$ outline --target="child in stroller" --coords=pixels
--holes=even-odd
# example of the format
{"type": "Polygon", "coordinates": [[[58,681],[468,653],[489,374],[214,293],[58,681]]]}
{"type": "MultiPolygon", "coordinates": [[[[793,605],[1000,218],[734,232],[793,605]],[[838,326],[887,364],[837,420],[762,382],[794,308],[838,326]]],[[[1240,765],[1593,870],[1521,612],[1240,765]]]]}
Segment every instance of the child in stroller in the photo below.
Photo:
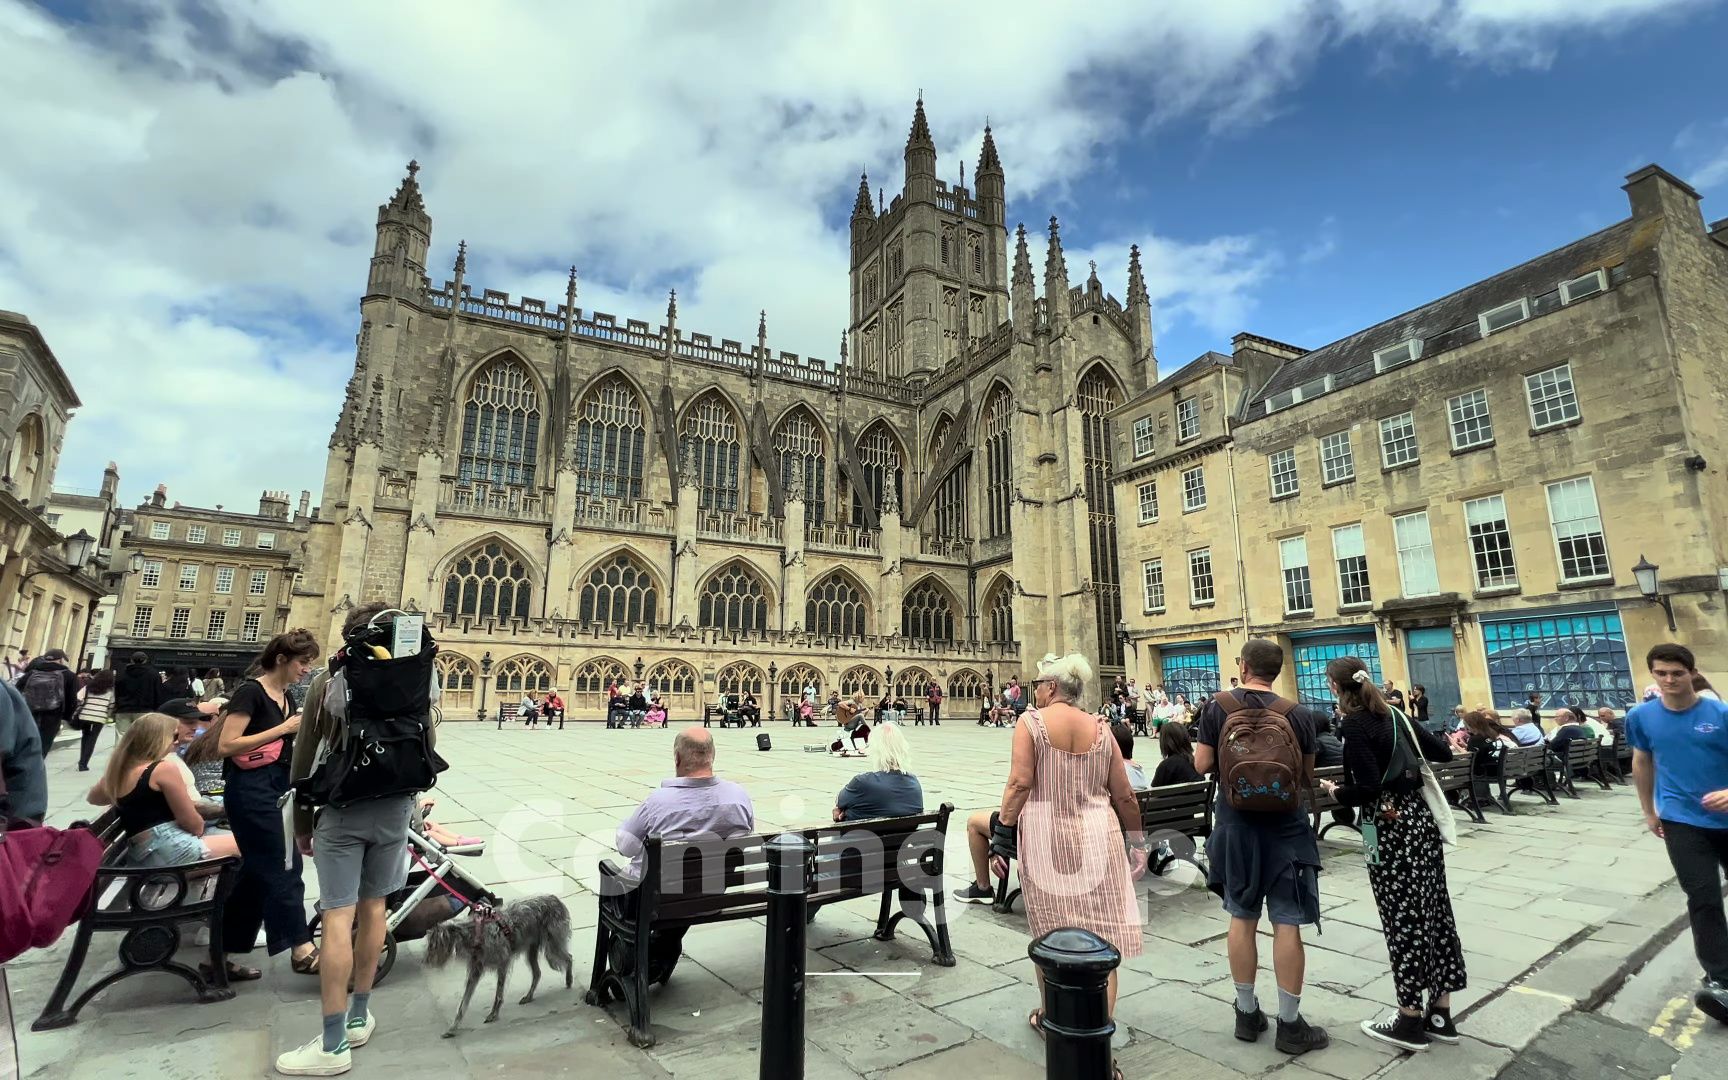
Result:
{"type": "MultiPolygon", "coordinates": [[[[387,899],[386,935],[374,981],[381,984],[393,965],[399,942],[419,940],[435,925],[452,918],[474,904],[502,906],[503,901],[459,866],[459,859],[481,855],[485,849],[485,838],[458,836],[428,818],[434,801],[423,798],[411,818],[405,857],[412,863],[404,886],[387,899]]],[[[320,915],[314,914],[310,924],[315,939],[319,936],[320,915]]]]}

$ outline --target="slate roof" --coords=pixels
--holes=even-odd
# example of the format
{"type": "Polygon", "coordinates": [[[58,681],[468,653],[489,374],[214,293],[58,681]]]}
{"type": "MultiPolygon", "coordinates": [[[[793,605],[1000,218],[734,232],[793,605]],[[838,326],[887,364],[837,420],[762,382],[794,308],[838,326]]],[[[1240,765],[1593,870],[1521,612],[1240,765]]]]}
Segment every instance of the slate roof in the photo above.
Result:
{"type": "Polygon", "coordinates": [[[1232,356],[1214,351],[1208,351],[1160,380],[1141,394],[1134,400],[1145,400],[1189,379],[1207,369],[1220,366],[1234,366],[1235,362],[1232,356]]]}
{"type": "MultiPolygon", "coordinates": [[[[1437,355],[1481,338],[1477,315],[1525,296],[1532,299],[1532,320],[1559,307],[1558,284],[1600,268],[1612,269],[1625,261],[1632,232],[1632,220],[1628,219],[1451,294],[1283,363],[1265,386],[1254,390],[1245,420],[1265,417],[1264,399],[1332,374],[1335,390],[1375,378],[1373,355],[1377,350],[1414,338],[1425,342],[1420,364],[1437,355]]],[[[1610,273],[1609,286],[1614,287],[1622,278],[1610,273]]]]}

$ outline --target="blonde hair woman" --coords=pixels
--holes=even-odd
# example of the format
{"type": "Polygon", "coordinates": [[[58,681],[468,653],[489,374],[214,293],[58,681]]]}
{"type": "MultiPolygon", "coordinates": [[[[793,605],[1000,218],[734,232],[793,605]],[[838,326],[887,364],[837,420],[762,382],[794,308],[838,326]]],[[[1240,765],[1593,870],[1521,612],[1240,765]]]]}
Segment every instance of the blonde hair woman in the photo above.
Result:
{"type": "Polygon", "coordinates": [[[89,795],[91,803],[114,806],[131,847],[129,862],[132,866],[151,867],[179,865],[239,854],[236,842],[229,833],[207,829],[175,760],[178,722],[166,714],[152,712],[140,716],[119,743],[102,776],[89,795]]]}
{"type": "Polygon", "coordinates": [[[855,821],[923,814],[923,794],[920,781],[912,772],[910,747],[900,725],[896,723],[877,724],[866,750],[873,771],[858,774],[839,792],[833,814],[833,821],[855,821]]]}
{"type": "MultiPolygon", "coordinates": [[[[1072,653],[1065,657],[1045,656],[1032,683],[1033,706],[1017,722],[1013,737],[1011,767],[998,816],[1004,826],[1017,826],[1021,882],[1030,931],[1035,938],[1062,926],[1091,930],[1127,958],[1142,954],[1142,927],[1133,882],[1146,870],[1146,845],[1137,804],[1119,744],[1093,714],[1080,707],[1093,671],[1085,657],[1072,653]]],[[[1113,1016],[1118,981],[1113,970],[1108,985],[1108,1005],[1113,1016]]],[[[1027,1022],[1043,1035],[1043,1009],[1034,1008],[1027,1022]]]]}

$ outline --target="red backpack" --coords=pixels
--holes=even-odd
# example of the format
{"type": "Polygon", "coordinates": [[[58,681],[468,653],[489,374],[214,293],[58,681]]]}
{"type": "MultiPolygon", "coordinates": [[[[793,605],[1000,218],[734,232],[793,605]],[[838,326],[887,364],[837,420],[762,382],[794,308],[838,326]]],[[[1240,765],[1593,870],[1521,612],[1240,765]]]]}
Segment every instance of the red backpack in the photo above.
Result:
{"type": "Polygon", "coordinates": [[[1295,813],[1301,811],[1301,792],[1310,785],[1303,753],[1289,714],[1296,704],[1276,696],[1265,706],[1256,705],[1236,694],[1221,691],[1212,699],[1226,714],[1217,746],[1217,778],[1230,805],[1238,811],[1295,813]]]}
{"type": "MultiPolygon", "coordinates": [[[[68,925],[82,917],[93,901],[92,888],[103,853],[103,846],[92,831],[81,828],[66,830],[31,826],[31,822],[13,822],[23,827],[8,829],[4,816],[0,814],[0,965],[29,949],[53,945],[68,925]]],[[[0,798],[6,795],[4,779],[0,779],[0,798]]]]}

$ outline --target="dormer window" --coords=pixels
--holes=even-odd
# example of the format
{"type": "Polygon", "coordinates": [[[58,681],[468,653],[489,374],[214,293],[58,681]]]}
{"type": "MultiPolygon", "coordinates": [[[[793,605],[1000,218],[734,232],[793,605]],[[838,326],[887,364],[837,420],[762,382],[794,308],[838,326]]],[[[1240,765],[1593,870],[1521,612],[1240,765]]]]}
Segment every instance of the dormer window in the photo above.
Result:
{"type": "Polygon", "coordinates": [[[1375,373],[1379,373],[1421,358],[1424,343],[1422,339],[1413,338],[1388,347],[1376,350],[1373,357],[1375,373]]]}
{"type": "Polygon", "coordinates": [[[1479,329],[1484,337],[1529,319],[1531,312],[1528,298],[1522,298],[1492,309],[1479,315],[1479,329]]]}
{"type": "Polygon", "coordinates": [[[1332,374],[1327,374],[1318,379],[1302,384],[1294,388],[1269,397],[1264,400],[1265,413],[1269,414],[1329,392],[1335,387],[1332,374]]]}
{"type": "Polygon", "coordinates": [[[1598,269],[1579,277],[1560,283],[1559,292],[1562,304],[1568,304],[1607,290],[1607,276],[1604,270],[1598,269]]]}

